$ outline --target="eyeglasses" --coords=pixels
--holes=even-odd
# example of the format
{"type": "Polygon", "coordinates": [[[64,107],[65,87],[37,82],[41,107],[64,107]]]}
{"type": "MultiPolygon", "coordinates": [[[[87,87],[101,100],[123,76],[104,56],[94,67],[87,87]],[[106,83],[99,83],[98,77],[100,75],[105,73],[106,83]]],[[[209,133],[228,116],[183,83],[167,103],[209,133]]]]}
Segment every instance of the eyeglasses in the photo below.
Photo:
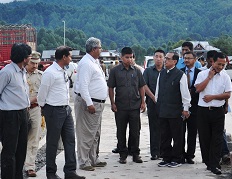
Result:
{"type": "Polygon", "coordinates": [[[190,60],[195,58],[186,57],[188,58],[184,58],[184,60],[190,60]]]}
{"type": "Polygon", "coordinates": [[[65,82],[68,82],[69,79],[67,74],[68,73],[64,72],[64,78],[65,82]]]}
{"type": "Polygon", "coordinates": [[[168,57],[164,57],[166,61],[167,60],[173,60],[173,59],[168,57]]]}

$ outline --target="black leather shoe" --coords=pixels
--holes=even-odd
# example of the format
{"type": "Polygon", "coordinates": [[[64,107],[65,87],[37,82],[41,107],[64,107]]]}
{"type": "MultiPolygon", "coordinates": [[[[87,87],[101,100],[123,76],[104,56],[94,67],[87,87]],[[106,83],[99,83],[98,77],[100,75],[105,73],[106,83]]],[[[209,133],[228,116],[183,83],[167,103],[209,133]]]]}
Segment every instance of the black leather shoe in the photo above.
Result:
{"type": "Polygon", "coordinates": [[[119,153],[119,149],[117,148],[116,148],[112,150],[112,153],[119,153]]]}
{"type": "Polygon", "coordinates": [[[127,162],[126,158],[120,158],[119,161],[120,164],[126,164],[127,162]]]}
{"type": "Polygon", "coordinates": [[[71,176],[69,177],[65,176],[65,179],[86,179],[86,177],[82,176],[80,176],[76,174],[77,175],[71,176]]]}
{"type": "Polygon", "coordinates": [[[211,171],[213,173],[217,175],[221,175],[222,173],[220,169],[216,168],[212,168],[211,171]]]}
{"type": "Polygon", "coordinates": [[[48,173],[46,174],[47,178],[48,179],[62,179],[55,173],[48,173]]]}
{"type": "Polygon", "coordinates": [[[136,163],[143,163],[143,161],[139,155],[135,155],[134,157],[133,155],[133,161],[136,163]]]}
{"type": "Polygon", "coordinates": [[[192,160],[194,159],[188,158],[186,159],[186,163],[190,164],[194,164],[195,162],[192,160]]]}
{"type": "Polygon", "coordinates": [[[154,160],[158,160],[159,158],[159,156],[157,155],[153,156],[149,159],[154,160]]]}

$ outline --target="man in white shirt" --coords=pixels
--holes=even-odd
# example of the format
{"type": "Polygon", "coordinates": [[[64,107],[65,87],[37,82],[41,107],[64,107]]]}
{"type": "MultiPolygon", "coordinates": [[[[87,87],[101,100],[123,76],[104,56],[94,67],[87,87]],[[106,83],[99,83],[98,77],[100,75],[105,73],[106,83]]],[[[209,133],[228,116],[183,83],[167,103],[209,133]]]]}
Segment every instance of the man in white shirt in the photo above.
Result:
{"type": "Polygon", "coordinates": [[[97,151],[99,146],[99,142],[101,130],[102,113],[104,108],[105,99],[107,98],[107,87],[104,73],[99,63],[98,59],[100,55],[102,47],[101,46],[101,42],[98,38],[90,37],[86,42],[86,55],[82,58],[78,64],[77,77],[74,88],[74,91],[76,95],[74,104],[76,120],[77,147],[77,151],[79,167],[81,170],[91,171],[95,170],[95,167],[103,167],[108,164],[105,162],[101,162],[98,158],[97,151]]]}
{"type": "Polygon", "coordinates": [[[59,178],[56,174],[57,170],[57,166],[55,162],[56,158],[56,154],[59,140],[61,136],[63,142],[65,155],[65,165],[64,167],[65,179],[83,179],[86,177],[78,176],[76,173],[76,165],[75,144],[75,140],[74,123],[73,118],[71,112],[73,111],[69,105],[69,81],[67,73],[64,67],[68,65],[71,59],[71,54],[72,48],[65,46],[61,46],[56,49],[55,56],[56,61],[52,65],[47,68],[43,74],[38,94],[38,103],[41,107],[42,112],[45,118],[47,128],[46,145],[47,143],[46,152],[46,174],[48,179],[54,179],[59,178]]]}
{"type": "Polygon", "coordinates": [[[226,64],[226,59],[224,54],[218,51],[213,58],[214,60],[210,68],[199,73],[195,83],[196,91],[199,92],[199,97],[197,117],[199,138],[201,150],[203,161],[206,165],[208,170],[215,174],[220,175],[221,173],[219,162],[220,161],[223,138],[224,123],[225,117],[223,105],[224,105],[226,99],[229,99],[231,94],[232,88],[230,78],[223,69],[226,64]]]}

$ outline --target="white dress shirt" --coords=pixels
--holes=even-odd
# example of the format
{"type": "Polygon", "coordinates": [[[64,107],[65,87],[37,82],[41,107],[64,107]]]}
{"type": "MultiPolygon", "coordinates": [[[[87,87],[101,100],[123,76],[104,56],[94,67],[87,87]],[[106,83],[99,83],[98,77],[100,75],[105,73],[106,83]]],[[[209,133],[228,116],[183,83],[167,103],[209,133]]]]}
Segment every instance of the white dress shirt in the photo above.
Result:
{"type": "MultiPolygon", "coordinates": [[[[189,109],[191,106],[190,101],[191,103],[191,96],[189,92],[187,81],[187,77],[186,74],[183,74],[180,80],[180,89],[182,101],[183,106],[184,110],[183,108],[184,111],[189,111],[189,109]]],[[[156,90],[155,95],[155,99],[157,102],[158,98],[159,84],[159,80],[160,74],[157,80],[156,90]]],[[[166,71],[168,72],[174,68],[174,66],[172,69],[166,71]]]]}
{"type": "Polygon", "coordinates": [[[37,98],[38,104],[41,106],[45,106],[43,105],[48,104],[54,106],[59,106],[68,105],[69,103],[69,82],[67,74],[67,72],[63,69],[55,62],[53,62],[53,64],[46,69],[43,74],[42,77],[41,83],[38,94],[38,100],[37,98]]]}
{"type": "MultiPolygon", "coordinates": [[[[216,74],[209,82],[205,89],[199,93],[199,98],[198,105],[202,107],[210,107],[208,106],[217,107],[224,106],[225,100],[213,100],[207,103],[206,102],[205,103],[203,99],[205,95],[216,95],[221,94],[227,92],[231,92],[232,90],[231,81],[229,76],[223,69],[221,72],[216,74]]],[[[205,80],[208,76],[209,70],[211,69],[207,69],[207,70],[202,71],[199,73],[195,82],[195,87],[198,83],[199,84],[205,80]]]]}
{"type": "Polygon", "coordinates": [[[104,100],[107,98],[108,92],[107,86],[105,78],[105,74],[100,66],[98,59],[94,59],[91,55],[87,53],[81,60],[78,64],[77,73],[77,77],[74,88],[75,93],[80,93],[82,98],[86,101],[87,106],[93,105],[91,98],[99,99],[100,100],[104,100]]]}

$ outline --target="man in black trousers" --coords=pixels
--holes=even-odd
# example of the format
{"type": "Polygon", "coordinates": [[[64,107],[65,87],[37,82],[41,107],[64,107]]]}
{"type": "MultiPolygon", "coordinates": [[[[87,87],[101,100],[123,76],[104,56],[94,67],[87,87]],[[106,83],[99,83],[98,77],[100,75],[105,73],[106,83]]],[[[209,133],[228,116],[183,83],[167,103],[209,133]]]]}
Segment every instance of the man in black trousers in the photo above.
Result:
{"type": "Polygon", "coordinates": [[[146,100],[147,106],[147,111],[149,124],[150,138],[150,148],[151,160],[155,160],[159,159],[160,155],[160,141],[161,135],[160,128],[160,124],[156,109],[155,99],[152,99],[155,94],[156,86],[158,77],[163,68],[165,54],[166,53],[162,50],[159,49],[154,52],[154,56],[153,56],[155,64],[153,66],[146,68],[143,74],[144,79],[147,85],[145,85],[146,100]]]}
{"type": "Polygon", "coordinates": [[[189,109],[191,113],[188,119],[183,120],[183,163],[185,163],[185,159],[188,164],[194,164],[193,158],[195,157],[196,142],[197,130],[197,121],[196,117],[197,111],[199,95],[200,94],[196,93],[196,89],[194,85],[195,82],[198,74],[201,70],[195,67],[196,58],[196,54],[191,51],[187,51],[183,56],[186,67],[185,67],[181,69],[187,76],[188,86],[191,97],[191,105],[190,109],[189,109]],[[185,140],[186,126],[187,128],[187,149],[185,152],[185,140]]]}
{"type": "Polygon", "coordinates": [[[76,167],[75,142],[74,123],[72,115],[72,110],[69,104],[69,81],[65,66],[69,65],[71,60],[72,52],[71,54],[72,48],[65,46],[61,46],[56,49],[55,55],[56,61],[52,65],[47,68],[43,74],[37,100],[39,105],[41,106],[42,112],[45,117],[46,124],[47,128],[46,145],[46,175],[48,179],[57,179],[60,177],[56,174],[57,170],[56,159],[56,154],[58,146],[58,142],[61,136],[63,143],[64,147],[65,159],[65,165],[63,170],[65,174],[65,179],[84,179],[85,177],[80,176],[76,174],[76,167]]]}
{"type": "Polygon", "coordinates": [[[187,82],[187,78],[185,74],[175,66],[178,61],[179,57],[177,53],[173,52],[170,52],[166,54],[164,63],[165,69],[161,71],[158,82],[157,82],[155,95],[157,103],[156,105],[160,122],[161,132],[161,154],[164,160],[157,165],[160,167],[164,167],[168,166],[173,168],[181,166],[182,155],[183,133],[183,119],[181,118],[187,119],[189,116],[189,110],[191,98],[188,88],[187,82]],[[171,144],[173,139],[173,145],[171,144]]]}
{"type": "Polygon", "coordinates": [[[222,145],[223,141],[223,135],[225,115],[223,106],[225,102],[225,100],[230,98],[231,93],[232,89],[231,82],[230,78],[227,73],[223,70],[226,64],[226,59],[224,54],[219,52],[214,56],[212,65],[210,68],[199,73],[195,83],[196,91],[199,92],[199,98],[197,116],[197,121],[201,151],[203,160],[207,167],[207,170],[211,170],[211,172],[220,176],[221,172],[219,162],[220,161],[222,145]]]}
{"type": "Polygon", "coordinates": [[[29,95],[29,90],[26,79],[26,71],[24,67],[26,66],[31,58],[31,47],[26,44],[19,43],[21,44],[13,44],[11,51],[11,57],[12,62],[4,67],[0,72],[0,77],[1,81],[0,86],[0,108],[1,114],[0,118],[1,122],[1,134],[2,146],[3,146],[1,154],[1,179],[23,179],[23,172],[22,172],[27,150],[28,119],[28,107],[30,106],[29,95]]]}

